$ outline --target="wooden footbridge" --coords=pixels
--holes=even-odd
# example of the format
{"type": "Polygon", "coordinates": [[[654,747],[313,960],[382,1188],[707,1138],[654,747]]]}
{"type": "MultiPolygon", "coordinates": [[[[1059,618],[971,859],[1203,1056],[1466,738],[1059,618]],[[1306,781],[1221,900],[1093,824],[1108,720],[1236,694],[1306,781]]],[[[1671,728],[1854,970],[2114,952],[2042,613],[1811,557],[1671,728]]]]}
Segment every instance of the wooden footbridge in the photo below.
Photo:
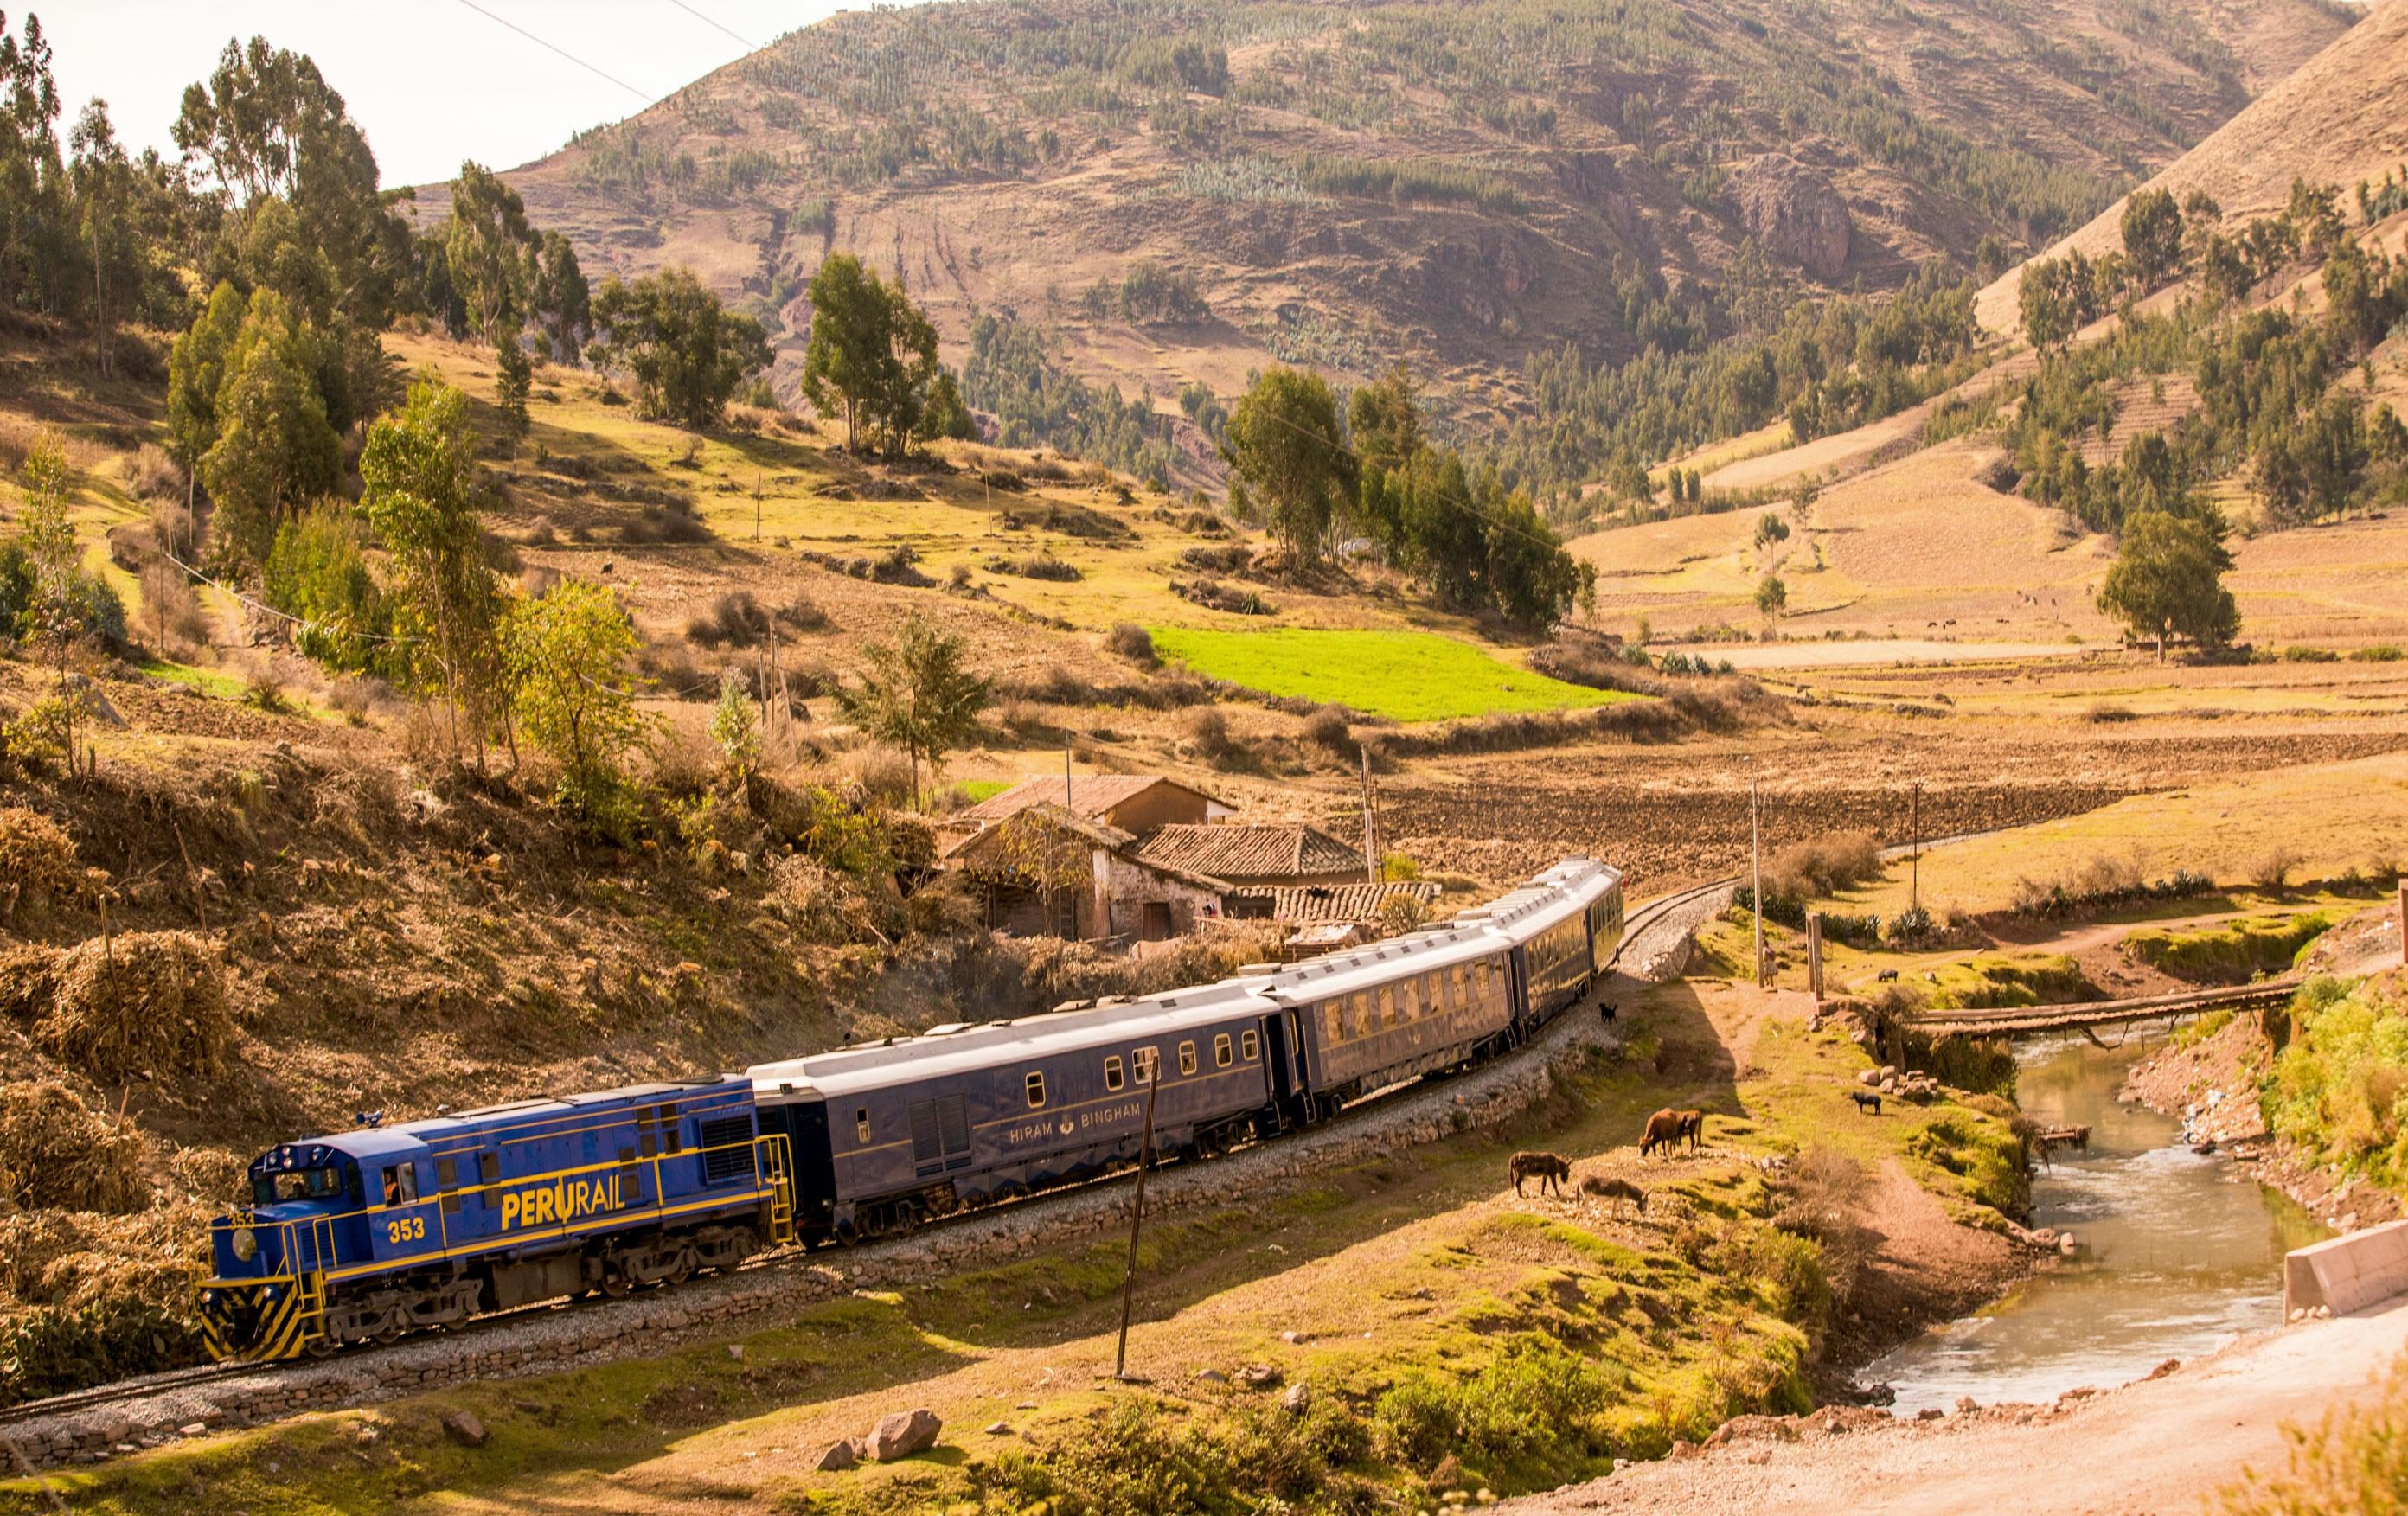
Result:
{"type": "Polygon", "coordinates": [[[1928,1033],[1976,1036],[2002,1036],[2095,1027],[2143,1020],[2173,1019],[2222,1008],[2252,1008],[2286,1004],[2302,982],[2296,975],[2250,983],[2111,1001],[1983,1009],[1925,1009],[1902,1014],[1898,1021],[1905,1027],[1928,1033]]]}

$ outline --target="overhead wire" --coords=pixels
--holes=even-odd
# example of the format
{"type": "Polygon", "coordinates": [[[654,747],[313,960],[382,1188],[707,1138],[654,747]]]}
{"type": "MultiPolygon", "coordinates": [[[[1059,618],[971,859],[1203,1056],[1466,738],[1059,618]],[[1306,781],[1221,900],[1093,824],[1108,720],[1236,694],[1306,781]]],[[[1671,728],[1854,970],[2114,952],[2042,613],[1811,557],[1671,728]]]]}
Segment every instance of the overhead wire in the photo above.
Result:
{"type": "Polygon", "coordinates": [[[671,4],[694,16],[742,44],[749,50],[756,49],[757,45],[708,14],[683,0],[668,0],[671,4]]]}
{"type": "Polygon", "coordinates": [[[470,0],[459,0],[467,7],[636,96],[649,107],[659,97],[652,96],[548,40],[470,0]]]}

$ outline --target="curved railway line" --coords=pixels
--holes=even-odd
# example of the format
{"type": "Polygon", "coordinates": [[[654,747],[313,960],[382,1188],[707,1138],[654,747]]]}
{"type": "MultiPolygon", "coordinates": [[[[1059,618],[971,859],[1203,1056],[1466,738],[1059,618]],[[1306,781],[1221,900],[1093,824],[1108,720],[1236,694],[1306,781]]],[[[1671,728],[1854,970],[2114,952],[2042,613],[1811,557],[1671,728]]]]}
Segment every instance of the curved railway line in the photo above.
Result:
{"type": "MultiPolygon", "coordinates": [[[[24,1424],[134,1401],[232,1378],[277,1376],[326,1365],[331,1359],[305,1357],[266,1363],[225,1362],[166,1372],[0,1408],[0,1427],[24,1424]]],[[[1626,916],[1621,938],[1607,964],[1617,967],[1633,946],[1694,903],[1736,885],[1734,877],[1719,879],[1665,894],[1632,908],[1626,916]]],[[[552,1300],[481,1314],[448,1332],[451,1337],[482,1334],[530,1317],[569,1310],[605,1310],[621,1302],[607,1297],[581,1301],[552,1300]]],[[[1124,1169],[1107,1176],[1073,1182],[928,1223],[929,1230],[1132,1180],[1134,1171],[1124,1169]]],[[[1369,1093],[1352,1103],[1327,1124],[1343,1126],[1381,1114],[1416,1092],[1443,1088],[1445,1079],[1408,1080],[1369,1093]]],[[[723,1274],[787,1267],[826,1258],[831,1250],[795,1245],[758,1254],[723,1274]]],[[[1526,1048],[1504,1055],[1499,1063],[1524,1055],[1526,1048]]],[[[1236,1151],[1258,1145],[1248,1141],[1236,1151]]],[[[1166,1166],[1158,1155],[1155,1167],[1166,1166]]]]}

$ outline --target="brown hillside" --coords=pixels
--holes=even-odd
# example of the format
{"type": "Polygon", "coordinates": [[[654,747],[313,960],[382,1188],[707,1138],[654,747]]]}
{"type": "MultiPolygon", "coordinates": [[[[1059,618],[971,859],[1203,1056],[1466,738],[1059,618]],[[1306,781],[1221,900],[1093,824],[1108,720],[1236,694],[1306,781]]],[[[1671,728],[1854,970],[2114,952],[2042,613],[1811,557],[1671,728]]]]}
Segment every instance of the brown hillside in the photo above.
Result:
{"type": "MultiPolygon", "coordinates": [[[[2378,179],[2408,159],[2408,5],[2389,0],[2368,10],[2366,18],[2149,182],[2182,198],[2200,189],[2214,197],[2228,218],[2257,215],[2283,206],[2294,178],[2350,187],[2363,178],[2378,179]]],[[[2074,248],[2092,255],[2120,245],[2121,199],[2047,250],[2052,256],[2074,248]]],[[[1981,321],[1993,331],[2010,331],[2015,322],[2018,273],[2012,271],[1984,290],[1977,308],[1981,321]]]]}
{"type": "Polygon", "coordinates": [[[536,221],[568,231],[597,275],[684,262],[770,320],[792,365],[804,341],[801,288],[830,250],[851,250],[907,278],[959,359],[975,311],[1010,308],[1059,328],[1071,368],[1138,389],[1166,412],[1182,381],[1234,393],[1250,369],[1276,359],[1361,376],[1409,358],[1476,420],[1513,409],[1523,359],[1568,341],[1605,357],[1633,351],[1663,318],[1647,302],[1726,280],[1751,235],[1791,291],[1885,285],[1935,251],[1966,256],[1988,234],[2024,247],[2087,216],[2118,186],[2171,160],[2342,29],[2331,9],[2300,0],[2154,7],[2076,0],[2011,9],[1967,3],[1641,5],[1575,16],[1505,1],[1445,7],[1402,0],[1333,12],[1046,2],[845,14],[798,32],[513,176],[536,221]],[[1205,308],[1180,321],[1083,309],[1082,295],[1148,262],[1193,282],[1205,308]]]}

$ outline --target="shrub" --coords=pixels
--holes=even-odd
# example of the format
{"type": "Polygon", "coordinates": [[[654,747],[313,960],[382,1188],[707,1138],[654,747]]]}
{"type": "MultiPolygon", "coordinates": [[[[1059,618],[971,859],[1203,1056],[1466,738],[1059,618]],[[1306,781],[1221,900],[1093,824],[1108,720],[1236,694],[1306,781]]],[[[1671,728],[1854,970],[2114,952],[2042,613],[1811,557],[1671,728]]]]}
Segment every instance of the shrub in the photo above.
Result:
{"type": "Polygon", "coordinates": [[[1324,705],[1313,711],[1306,720],[1302,733],[1305,741],[1330,753],[1341,756],[1348,755],[1354,744],[1350,725],[1343,712],[1334,706],[1324,705]]]}
{"type": "Polygon", "coordinates": [[[1870,832],[1854,831],[1828,836],[1791,845],[1775,852],[1767,866],[1768,893],[1813,898],[1827,897],[1881,876],[1882,863],[1879,847],[1870,832]]]}
{"type": "Polygon", "coordinates": [[[1121,622],[1114,624],[1106,636],[1105,643],[1108,651],[1149,670],[1158,666],[1159,660],[1150,632],[1144,627],[1134,622],[1121,622]]]}
{"type": "Polygon", "coordinates": [[[92,938],[69,950],[24,949],[0,965],[0,1008],[11,1000],[33,1020],[35,1039],[61,1059],[97,1078],[113,1080],[150,1074],[165,1081],[180,1075],[215,1075],[234,1037],[224,971],[212,946],[195,934],[179,931],[121,933],[110,942],[92,938]]]}
{"type": "Polygon", "coordinates": [[[168,453],[155,445],[144,444],[126,461],[124,471],[128,492],[137,499],[152,501],[179,501],[185,496],[186,487],[183,473],[168,453]]]}
{"type": "Polygon", "coordinates": [[[1226,767],[1244,755],[1245,749],[1230,733],[1226,714],[1214,707],[1203,706],[1191,710],[1185,720],[1186,732],[1198,755],[1215,767],[1226,767]]]}
{"type": "Polygon", "coordinates": [[[2137,862],[2099,855],[2070,868],[2055,879],[2018,878],[2012,893],[2010,909],[2014,914],[2029,918],[2062,919],[2143,902],[2189,899],[2215,893],[2214,880],[2187,867],[2155,881],[2146,881],[2137,862]]]}
{"type": "Polygon", "coordinates": [[[685,633],[689,640],[708,648],[730,647],[739,649],[750,648],[767,639],[772,618],[750,591],[740,590],[719,594],[709,611],[689,621],[685,633]]]}
{"type": "Polygon", "coordinates": [[[17,807],[0,807],[0,926],[10,925],[13,910],[22,906],[39,906],[66,898],[74,890],[77,879],[74,843],[57,823],[39,812],[17,807]]]}
{"type": "Polygon", "coordinates": [[[1375,1450],[1393,1462],[1413,1468],[1429,1468],[1450,1454],[1491,1467],[1531,1458],[1557,1463],[1606,1453],[1611,1446],[1596,1413],[1610,1403],[1619,1386],[1612,1372],[1546,1337],[1529,1333],[1510,1338],[1501,1352],[1474,1376],[1413,1374],[1381,1395],[1372,1409],[1371,1437],[1375,1450]]]}
{"type": "Polygon", "coordinates": [[[2408,1093],[2408,1005],[2401,997],[2402,982],[2395,974],[2357,983],[2321,976],[2304,986],[2290,1004],[2291,1038],[2275,1063],[2262,1097],[2264,1116],[2274,1134],[2295,1144],[2314,1162],[2338,1165],[2396,1193],[2408,1181],[2408,1131],[2403,1131],[2403,1093],[2408,1093]]]}
{"type": "Polygon", "coordinates": [[[194,1323],[145,1302],[122,1296],[77,1309],[48,1307],[35,1309],[0,1326],[0,1404],[11,1404],[200,1362],[204,1353],[202,1339],[194,1323]]]}
{"type": "Polygon", "coordinates": [[[2365,647],[2354,651],[2348,655],[2352,661],[2373,663],[2397,662],[2408,657],[2408,651],[2397,645],[2383,644],[2365,647]]]}
{"type": "Polygon", "coordinates": [[[2241,983],[2258,974],[2286,972],[2308,944],[2333,925],[2330,916],[2312,911],[2293,918],[2251,918],[2211,928],[2184,932],[2146,929],[2128,934],[2123,945],[2125,952],[2175,978],[2208,983],[2241,983]]]}
{"type": "Polygon", "coordinates": [[[46,1081],[0,1084],[0,1200],[19,1209],[58,1209],[122,1214],[147,1208],[152,1197],[144,1171],[142,1140],[131,1126],[91,1106],[63,1084],[46,1081]]]}
{"type": "Polygon", "coordinates": [[[2259,860],[2251,872],[2253,880],[2262,890],[2278,893],[2287,889],[2290,876],[2300,865],[2301,858],[2297,850],[2286,844],[2277,844],[2270,849],[2259,860]]]}

